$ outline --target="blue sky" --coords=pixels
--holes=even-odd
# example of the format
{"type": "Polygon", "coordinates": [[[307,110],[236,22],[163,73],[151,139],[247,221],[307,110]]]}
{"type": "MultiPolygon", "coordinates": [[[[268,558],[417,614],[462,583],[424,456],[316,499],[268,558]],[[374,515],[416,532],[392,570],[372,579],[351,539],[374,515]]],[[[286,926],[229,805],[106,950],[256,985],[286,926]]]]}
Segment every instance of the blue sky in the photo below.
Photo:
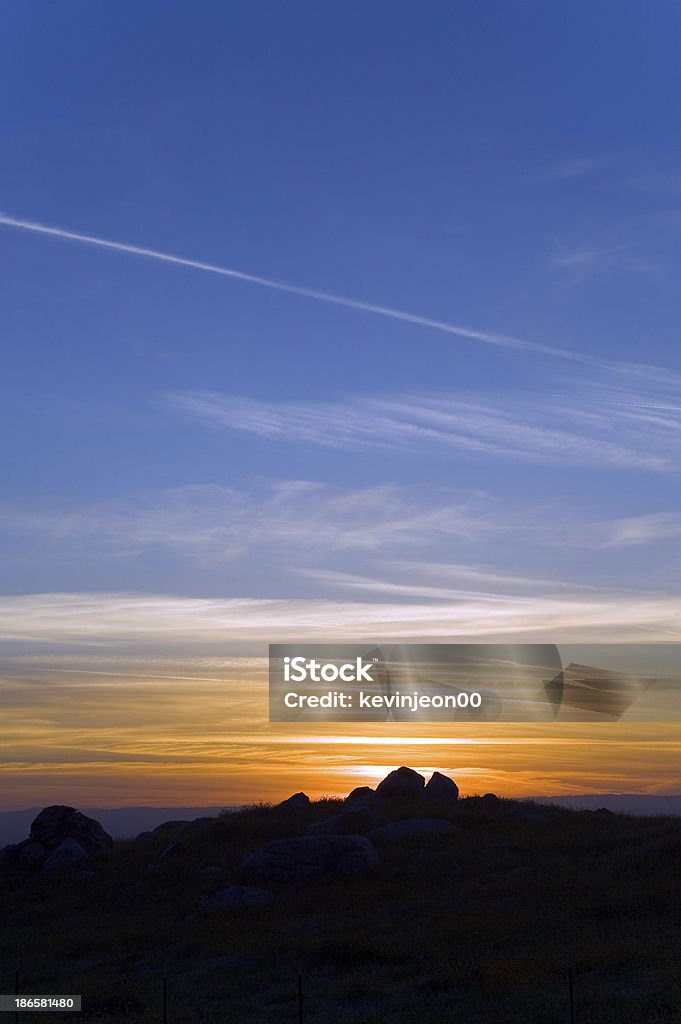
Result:
{"type": "Polygon", "coordinates": [[[678,270],[681,220],[679,7],[673,3],[262,3],[147,3],[29,2],[4,11],[0,53],[3,151],[0,164],[1,422],[3,477],[0,522],[4,630],[14,642],[59,644],[217,643],[222,638],[287,639],[307,630],[455,637],[567,631],[573,638],[678,637],[680,399],[678,270]],[[41,225],[345,297],[382,313],[45,233],[41,225]],[[443,325],[412,322],[398,311],[443,325]]]}

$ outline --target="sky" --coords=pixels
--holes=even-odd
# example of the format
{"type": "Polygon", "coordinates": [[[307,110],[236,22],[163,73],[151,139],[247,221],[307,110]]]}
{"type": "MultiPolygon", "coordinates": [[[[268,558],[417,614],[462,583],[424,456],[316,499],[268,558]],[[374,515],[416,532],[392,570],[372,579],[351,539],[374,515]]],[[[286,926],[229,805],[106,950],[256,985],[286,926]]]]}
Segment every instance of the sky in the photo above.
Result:
{"type": "Polygon", "coordinates": [[[235,802],[307,792],[343,792],[403,762],[449,770],[470,790],[516,793],[607,791],[681,792],[673,760],[681,735],[678,723],[466,728],[359,726],[350,735],[267,723],[266,643],[361,638],[577,642],[681,638],[679,266],[681,231],[681,15],[677,3],[393,2],[116,3],[31,1],[3,10],[0,38],[0,454],[3,486],[0,492],[0,808],[59,802],[103,805],[235,802]]]}

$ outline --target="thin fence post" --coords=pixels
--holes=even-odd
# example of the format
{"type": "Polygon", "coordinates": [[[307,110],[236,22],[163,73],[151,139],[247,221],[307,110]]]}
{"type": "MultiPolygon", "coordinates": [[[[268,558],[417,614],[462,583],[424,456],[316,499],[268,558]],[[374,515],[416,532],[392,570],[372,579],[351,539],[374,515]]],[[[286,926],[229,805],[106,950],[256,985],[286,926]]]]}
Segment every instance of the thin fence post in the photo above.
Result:
{"type": "Polygon", "coordinates": [[[302,973],[298,973],[298,1020],[299,1024],[304,1024],[303,1007],[303,996],[302,973]]]}
{"type": "Polygon", "coordinates": [[[162,1016],[163,1024],[167,1024],[167,976],[165,973],[163,977],[162,1000],[163,1012],[162,1016]]]}
{"type": "Polygon", "coordinates": [[[568,967],[568,978],[569,1000],[570,1020],[570,1024],[575,1024],[574,990],[573,981],[573,972],[572,967],[568,967]]]}

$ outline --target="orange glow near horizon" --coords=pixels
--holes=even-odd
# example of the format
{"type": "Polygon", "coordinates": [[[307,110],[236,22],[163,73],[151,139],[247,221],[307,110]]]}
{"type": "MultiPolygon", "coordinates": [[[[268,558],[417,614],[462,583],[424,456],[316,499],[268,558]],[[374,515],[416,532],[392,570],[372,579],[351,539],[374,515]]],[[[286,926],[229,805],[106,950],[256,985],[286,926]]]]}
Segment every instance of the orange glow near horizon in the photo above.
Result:
{"type": "Polygon", "coordinates": [[[343,795],[357,785],[374,785],[390,770],[404,763],[426,774],[438,769],[454,777],[463,793],[494,791],[501,795],[520,796],[618,792],[679,793],[678,762],[681,725],[633,722],[574,724],[405,725],[401,723],[353,724],[342,734],[338,722],[313,725],[270,723],[267,718],[267,687],[264,663],[258,659],[226,659],[220,672],[179,664],[166,672],[141,672],[135,665],[110,671],[60,668],[46,663],[23,664],[0,680],[1,730],[0,810],[64,802],[78,806],[225,806],[265,800],[274,802],[302,789],[311,797],[343,795]]]}

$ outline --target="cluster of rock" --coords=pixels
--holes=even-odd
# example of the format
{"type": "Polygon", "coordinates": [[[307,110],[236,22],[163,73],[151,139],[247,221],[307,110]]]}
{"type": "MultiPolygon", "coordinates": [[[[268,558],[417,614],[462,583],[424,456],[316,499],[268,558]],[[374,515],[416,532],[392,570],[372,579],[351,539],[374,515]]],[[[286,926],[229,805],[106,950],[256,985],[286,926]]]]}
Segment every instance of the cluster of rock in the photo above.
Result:
{"type": "Polygon", "coordinates": [[[43,809],[33,821],[28,838],[22,842],[5,847],[1,854],[6,862],[38,868],[45,874],[69,864],[87,859],[92,855],[113,845],[113,840],[97,821],[69,806],[55,805],[43,809]]]}
{"type": "Polygon", "coordinates": [[[427,784],[423,775],[411,769],[403,766],[391,772],[380,782],[375,791],[365,786],[354,789],[344,801],[348,807],[369,806],[381,800],[400,801],[422,801],[455,806],[459,797],[459,789],[455,782],[440,772],[434,772],[427,784]]]}
{"type": "Polygon", "coordinates": [[[378,855],[370,840],[364,835],[326,835],[322,836],[308,836],[276,840],[265,845],[260,850],[244,857],[243,868],[247,877],[270,882],[292,882],[325,875],[346,876],[377,867],[379,862],[378,855]]]}
{"type": "MultiPolygon", "coordinates": [[[[343,877],[372,870],[379,866],[379,856],[374,844],[418,837],[454,836],[460,829],[447,817],[410,817],[389,821],[388,817],[403,808],[411,813],[429,809],[441,814],[458,810],[459,789],[453,781],[437,771],[427,783],[424,777],[410,768],[400,767],[388,775],[374,790],[369,787],[358,787],[348,795],[340,812],[308,826],[306,835],[276,840],[245,856],[242,869],[247,880],[268,883],[299,882],[324,876],[343,877]]],[[[200,904],[199,911],[263,907],[273,900],[272,892],[249,885],[227,885],[210,894],[200,904]]],[[[305,793],[296,793],[278,805],[278,811],[304,811],[311,803],[305,793]]]]}
{"type": "MultiPolygon", "coordinates": [[[[436,771],[426,785],[425,777],[414,770],[403,766],[390,773],[374,790],[369,787],[358,787],[345,798],[343,810],[327,819],[308,825],[306,836],[270,842],[256,852],[245,856],[243,867],[248,878],[269,882],[299,881],[325,875],[343,876],[373,869],[380,863],[374,842],[389,842],[419,836],[440,836],[456,834],[459,828],[447,818],[424,816],[393,821],[388,819],[401,804],[411,810],[433,808],[440,812],[450,813],[458,807],[459,790],[454,781],[436,771]]],[[[301,809],[310,802],[304,793],[298,793],[279,805],[279,809],[301,809]]]]}

